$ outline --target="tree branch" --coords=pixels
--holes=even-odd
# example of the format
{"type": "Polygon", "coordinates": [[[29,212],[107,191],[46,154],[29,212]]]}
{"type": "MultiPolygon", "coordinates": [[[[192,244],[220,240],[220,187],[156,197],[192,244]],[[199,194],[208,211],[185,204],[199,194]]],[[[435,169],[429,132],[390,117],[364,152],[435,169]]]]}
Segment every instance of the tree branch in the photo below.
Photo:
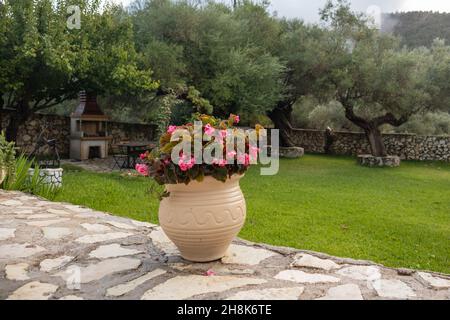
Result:
{"type": "Polygon", "coordinates": [[[72,96],[68,95],[60,99],[54,100],[56,99],[45,100],[45,102],[41,105],[38,104],[41,102],[42,102],[42,100],[38,101],[35,102],[32,108],[33,113],[34,112],[48,108],[52,107],[61,103],[67,100],[72,96]],[[55,101],[52,103],[50,102],[55,101]]]}
{"type": "Polygon", "coordinates": [[[403,124],[408,121],[409,117],[408,115],[403,115],[399,118],[396,118],[393,114],[389,112],[382,116],[375,118],[374,118],[372,122],[377,126],[379,126],[383,124],[389,124],[393,126],[397,127],[403,124]]]}

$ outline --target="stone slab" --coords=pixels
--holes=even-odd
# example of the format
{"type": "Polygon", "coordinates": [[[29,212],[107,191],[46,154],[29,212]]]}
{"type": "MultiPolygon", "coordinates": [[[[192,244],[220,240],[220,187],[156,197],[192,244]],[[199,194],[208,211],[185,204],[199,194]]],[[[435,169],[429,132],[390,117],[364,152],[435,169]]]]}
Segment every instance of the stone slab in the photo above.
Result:
{"type": "Polygon", "coordinates": [[[82,223],[81,226],[88,231],[101,233],[102,232],[106,232],[111,231],[111,228],[105,225],[96,223],[95,224],[87,223],[82,223]]]}
{"type": "Polygon", "coordinates": [[[341,281],[340,278],[328,275],[315,273],[308,273],[298,270],[285,270],[278,273],[275,277],[275,279],[282,280],[290,281],[298,283],[312,284],[325,283],[336,283],[341,281]]]}
{"type": "Polygon", "coordinates": [[[381,274],[379,268],[374,266],[348,266],[337,271],[336,273],[343,276],[356,280],[371,281],[377,280],[381,278],[381,274]]]}
{"type": "Polygon", "coordinates": [[[188,276],[179,276],[172,278],[148,291],[142,296],[142,300],[183,300],[201,294],[222,292],[234,288],[243,287],[249,285],[256,285],[266,283],[264,279],[240,277],[228,276],[207,276],[192,275],[188,276]],[[181,291],[180,288],[184,288],[181,291]]]}
{"type": "Polygon", "coordinates": [[[9,265],[5,266],[6,279],[16,281],[24,281],[30,279],[28,275],[27,274],[27,270],[29,266],[27,263],[17,263],[19,264],[9,265]]]}
{"type": "Polygon", "coordinates": [[[75,242],[86,244],[91,244],[108,241],[120,239],[128,237],[134,235],[130,233],[118,232],[110,232],[112,233],[98,234],[86,235],[76,239],[75,242]]]}
{"type": "Polygon", "coordinates": [[[58,288],[58,286],[53,284],[38,282],[40,281],[34,281],[26,284],[14,291],[7,299],[10,300],[48,300],[58,288]]]}
{"type": "Polygon", "coordinates": [[[435,289],[449,289],[450,287],[450,280],[435,276],[432,275],[428,273],[422,272],[418,272],[418,275],[430,286],[435,289]]]}
{"type": "Polygon", "coordinates": [[[356,284],[344,284],[346,285],[342,285],[330,288],[325,296],[317,299],[318,300],[363,300],[363,295],[362,297],[361,291],[358,285],[356,284]]]}
{"type": "MultiPolygon", "coordinates": [[[[120,272],[134,270],[138,268],[142,264],[141,260],[137,259],[121,257],[119,258],[104,260],[98,263],[93,263],[85,267],[79,267],[80,283],[90,283],[88,282],[99,280],[108,275],[120,272]]],[[[60,277],[66,280],[73,274],[74,266],[69,269],[65,270],[69,272],[61,272],[55,275],[60,277]]]]}
{"type": "Polygon", "coordinates": [[[167,236],[159,226],[148,235],[151,239],[155,247],[162,251],[167,255],[180,255],[179,251],[175,245],[167,236]]]}
{"type": "Polygon", "coordinates": [[[42,230],[44,234],[44,237],[50,240],[54,240],[61,239],[67,236],[72,234],[72,233],[71,229],[64,227],[43,227],[42,230]]]}
{"type": "Polygon", "coordinates": [[[416,297],[416,295],[412,289],[405,283],[397,279],[380,279],[375,281],[371,284],[381,298],[402,299],[406,299],[416,297]]]}
{"type": "Polygon", "coordinates": [[[115,297],[123,296],[124,295],[134,290],[139,286],[150,280],[166,273],[166,271],[161,269],[156,269],[144,275],[120,285],[115,286],[108,289],[107,288],[106,296],[115,297]]]}
{"type": "Polygon", "coordinates": [[[276,255],[276,253],[268,250],[246,246],[232,244],[226,254],[222,259],[222,263],[229,264],[252,265],[257,265],[262,261],[268,258],[276,255]]]}
{"type": "Polygon", "coordinates": [[[101,246],[94,250],[90,252],[89,257],[93,258],[102,259],[118,257],[123,256],[134,255],[144,252],[141,250],[131,249],[122,247],[118,244],[112,244],[108,245],[105,245],[101,246]]]}
{"type": "Polygon", "coordinates": [[[13,238],[15,235],[16,228],[0,228],[0,241],[5,240],[11,238],[13,238]]]}
{"type": "Polygon", "coordinates": [[[71,256],[61,256],[53,259],[46,259],[40,262],[40,270],[44,272],[51,272],[60,268],[64,266],[70,262],[75,258],[71,256]]]}
{"type": "Polygon", "coordinates": [[[304,291],[304,287],[289,287],[285,288],[270,288],[250,290],[237,292],[237,293],[227,298],[226,300],[298,300],[304,291]]]}
{"type": "Polygon", "coordinates": [[[69,218],[63,218],[59,219],[45,220],[36,221],[26,222],[27,225],[39,227],[44,227],[57,224],[64,222],[66,222],[70,220],[69,218]]]}
{"type": "Polygon", "coordinates": [[[0,245],[0,260],[11,259],[23,258],[35,255],[42,252],[46,250],[46,249],[37,245],[33,245],[28,243],[19,244],[15,243],[11,244],[0,245]]]}
{"type": "Polygon", "coordinates": [[[327,271],[340,268],[340,266],[333,261],[329,259],[323,259],[307,254],[300,254],[295,257],[295,259],[292,264],[293,267],[302,267],[318,269],[326,270],[327,271]]]}
{"type": "Polygon", "coordinates": [[[116,221],[109,220],[105,222],[115,227],[120,229],[133,230],[137,229],[137,227],[136,226],[125,223],[118,222],[116,221]]]}

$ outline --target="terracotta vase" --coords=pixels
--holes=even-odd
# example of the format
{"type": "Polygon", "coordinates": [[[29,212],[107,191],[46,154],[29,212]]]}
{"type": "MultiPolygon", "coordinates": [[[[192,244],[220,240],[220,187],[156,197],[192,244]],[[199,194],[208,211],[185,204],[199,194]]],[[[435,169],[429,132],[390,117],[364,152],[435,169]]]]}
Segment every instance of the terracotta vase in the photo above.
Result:
{"type": "Polygon", "coordinates": [[[224,183],[207,176],[202,182],[193,181],[187,184],[166,185],[166,190],[170,192],[170,196],[163,199],[160,204],[159,213],[159,221],[162,228],[167,235],[177,246],[183,258],[195,262],[204,262],[217,260],[223,257],[232,241],[242,228],[246,217],[246,203],[239,185],[240,175],[234,175],[224,183]]]}

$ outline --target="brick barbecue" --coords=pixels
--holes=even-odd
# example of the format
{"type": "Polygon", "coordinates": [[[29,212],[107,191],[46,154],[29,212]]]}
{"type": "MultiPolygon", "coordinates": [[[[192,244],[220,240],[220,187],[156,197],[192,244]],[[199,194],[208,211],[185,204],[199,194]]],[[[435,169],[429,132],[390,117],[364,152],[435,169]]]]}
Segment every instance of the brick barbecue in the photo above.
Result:
{"type": "Polygon", "coordinates": [[[97,98],[96,94],[82,91],[79,95],[80,103],[76,109],[71,115],[70,153],[70,158],[78,160],[84,160],[92,158],[106,158],[108,155],[108,147],[112,138],[108,132],[108,125],[109,117],[104,114],[97,102],[97,98]]]}

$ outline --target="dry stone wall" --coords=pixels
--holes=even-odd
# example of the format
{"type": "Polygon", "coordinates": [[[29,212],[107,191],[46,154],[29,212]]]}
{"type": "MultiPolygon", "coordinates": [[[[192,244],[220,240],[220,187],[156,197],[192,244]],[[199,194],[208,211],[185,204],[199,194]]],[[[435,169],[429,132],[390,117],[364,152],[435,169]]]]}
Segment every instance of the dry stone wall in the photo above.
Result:
{"type": "MultiPolygon", "coordinates": [[[[384,134],[383,137],[386,147],[388,155],[395,155],[405,160],[421,160],[419,161],[432,160],[445,161],[450,162],[450,136],[420,136],[412,134],[384,134]]],[[[334,140],[329,149],[331,154],[346,155],[354,155],[370,153],[370,147],[364,134],[359,132],[350,132],[334,131],[334,140]]],[[[324,130],[293,129],[293,139],[296,145],[305,149],[305,152],[316,153],[325,153],[326,141],[326,135],[324,130]]]]}
{"type": "MultiPolygon", "coordinates": [[[[34,148],[41,132],[45,129],[44,136],[48,138],[57,139],[58,150],[61,155],[66,156],[69,154],[70,146],[70,118],[63,116],[53,115],[33,114],[27,122],[19,127],[16,144],[23,152],[27,153],[31,152],[34,148]]],[[[108,122],[108,128],[109,134],[113,136],[113,143],[123,140],[128,139],[132,141],[153,141],[156,135],[156,126],[148,124],[136,124],[116,122],[108,122]]],[[[3,113],[1,119],[1,128],[5,129],[9,121],[9,114],[3,113]]]]}
{"type": "MultiPolygon", "coordinates": [[[[411,134],[384,134],[383,138],[389,155],[395,155],[404,160],[434,160],[450,162],[450,136],[422,136],[411,134]]],[[[69,155],[70,139],[70,118],[65,116],[34,114],[25,124],[20,126],[17,141],[17,145],[25,152],[32,152],[41,131],[46,128],[45,133],[46,137],[57,139],[59,152],[63,155],[69,155]]],[[[364,133],[354,132],[334,131],[334,141],[329,150],[331,154],[346,155],[354,155],[370,153],[370,148],[364,133]]],[[[127,139],[137,141],[150,141],[155,139],[157,126],[148,124],[135,124],[115,122],[108,122],[108,131],[113,137],[113,143],[127,139]]],[[[296,146],[304,148],[305,152],[314,153],[325,153],[326,143],[325,130],[299,129],[294,129],[292,136],[296,146]]],[[[9,114],[3,113],[1,119],[1,128],[5,128],[9,120],[9,114]]]]}

